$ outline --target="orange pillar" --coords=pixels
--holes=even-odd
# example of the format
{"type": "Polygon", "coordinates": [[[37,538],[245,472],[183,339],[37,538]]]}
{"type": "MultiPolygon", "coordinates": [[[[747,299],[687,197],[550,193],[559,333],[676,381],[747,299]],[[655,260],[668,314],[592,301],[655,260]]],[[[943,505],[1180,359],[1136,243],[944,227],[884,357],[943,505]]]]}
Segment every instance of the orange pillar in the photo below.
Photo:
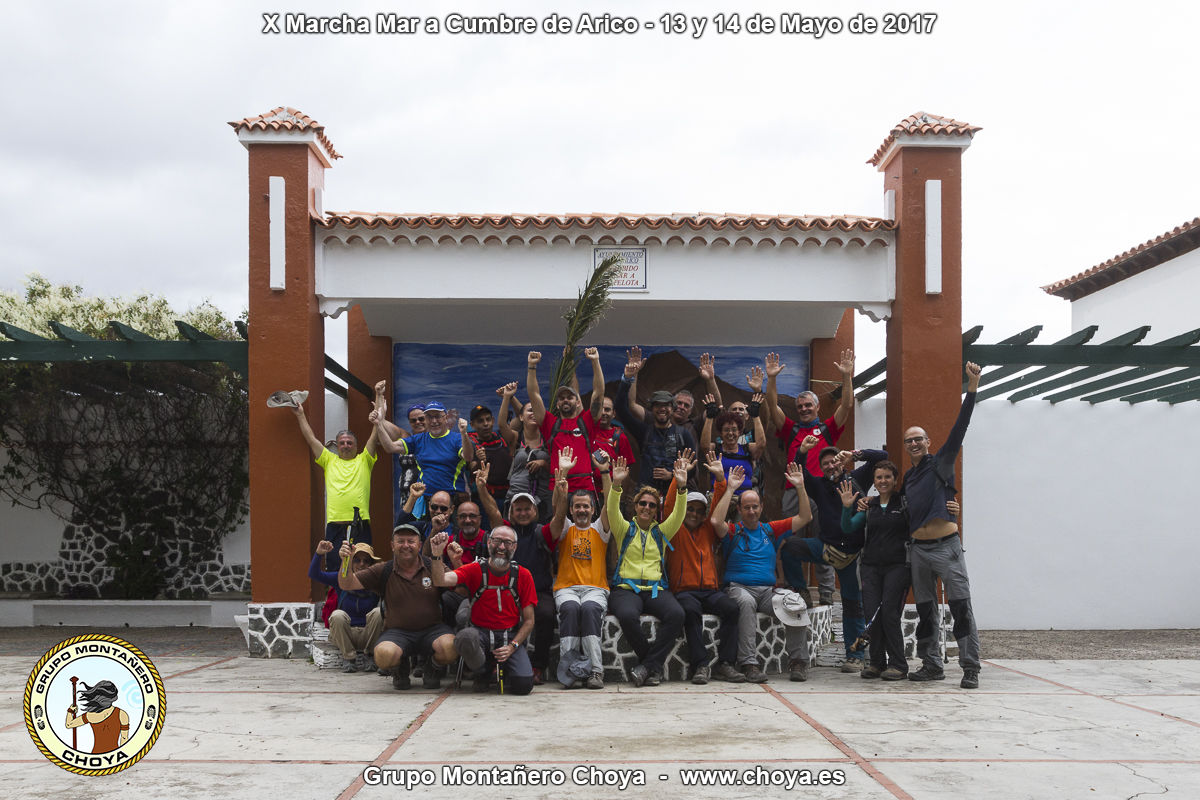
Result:
{"type": "MultiPolygon", "coordinates": [[[[834,337],[814,339],[811,343],[810,354],[810,387],[820,398],[820,418],[825,419],[832,415],[840,402],[840,397],[836,400],[831,396],[834,389],[841,384],[842,375],[835,365],[840,359],[843,349],[854,349],[855,335],[854,309],[846,309],[839,324],[834,337]]],[[[854,449],[854,417],[852,413],[837,445],[845,449],[854,449]]]]}
{"type": "MultiPolygon", "coordinates": [[[[390,407],[394,393],[391,370],[392,342],[391,337],[371,336],[360,306],[355,305],[348,312],[347,369],[373,387],[378,380],[386,379],[388,383],[388,417],[395,419],[395,409],[390,407]]],[[[395,517],[393,506],[393,457],[379,448],[379,458],[372,473],[370,511],[373,545],[377,555],[386,559],[390,551],[390,535],[395,517]]],[[[353,388],[348,393],[349,427],[364,445],[371,432],[368,416],[373,404],[353,388]]]]}
{"type": "Polygon", "coordinates": [[[231,123],[249,154],[249,446],[252,603],[301,603],[311,601],[312,585],[306,574],[313,550],[324,529],[324,490],[322,477],[289,409],[267,409],[265,400],[274,390],[309,390],[305,407],[311,427],[319,438],[324,436],[324,333],[315,290],[315,245],[312,218],[319,210],[324,171],[331,164],[318,145],[328,144],[314,122],[290,109],[278,109],[266,115],[231,123]]]}
{"type": "Polygon", "coordinates": [[[909,465],[902,444],[904,430],[912,425],[925,428],[936,447],[941,445],[958,412],[962,394],[961,242],[962,228],[961,189],[961,154],[979,127],[920,113],[905,120],[893,130],[873,161],[885,175],[885,191],[894,191],[894,215],[897,225],[895,256],[896,295],[887,325],[887,385],[886,424],[888,451],[897,454],[902,471],[909,465]]]}

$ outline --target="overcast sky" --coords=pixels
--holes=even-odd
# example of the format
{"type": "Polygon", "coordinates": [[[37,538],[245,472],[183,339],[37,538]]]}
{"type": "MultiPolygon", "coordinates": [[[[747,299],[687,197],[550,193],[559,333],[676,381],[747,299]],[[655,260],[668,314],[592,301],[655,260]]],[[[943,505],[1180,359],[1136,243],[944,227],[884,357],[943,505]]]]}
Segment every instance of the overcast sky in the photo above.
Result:
{"type": "Polygon", "coordinates": [[[293,2],[268,7],[245,3],[25,3],[7,8],[0,49],[5,75],[4,178],[0,183],[0,223],[4,244],[0,289],[16,290],[29,271],[107,295],[158,291],[182,309],[208,298],[233,315],[246,304],[246,153],[226,122],[288,104],[319,120],[343,158],[326,175],[326,209],[407,212],[709,212],[883,215],[881,174],[865,163],[896,121],[920,109],[984,127],[964,156],[964,325],[984,324],[987,343],[1041,321],[1057,336],[1069,330],[1068,306],[1037,287],[1088,268],[1200,214],[1195,55],[1200,8],[1191,2],[927,4],[910,9],[938,14],[931,34],[719,35],[712,18],[723,10],[777,17],[782,10],[847,19],[859,12],[879,19],[897,3],[584,3],[432,4],[293,2]],[[621,14],[651,22],[679,7],[710,21],[701,38],[646,29],[632,35],[263,35],[263,12],[349,13],[371,17],[384,10],[443,20],[450,12],[478,15],[621,14]]]}

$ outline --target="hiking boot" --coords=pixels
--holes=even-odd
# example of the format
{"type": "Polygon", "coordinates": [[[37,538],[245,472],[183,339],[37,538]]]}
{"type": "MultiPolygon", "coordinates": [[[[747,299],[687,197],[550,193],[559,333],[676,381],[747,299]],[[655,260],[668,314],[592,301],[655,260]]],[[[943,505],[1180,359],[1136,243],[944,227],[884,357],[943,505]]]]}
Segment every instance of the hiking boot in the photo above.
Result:
{"type": "Polygon", "coordinates": [[[706,665],[701,665],[696,668],[691,677],[691,682],[695,685],[704,685],[708,684],[711,676],[711,669],[706,665]]]}
{"type": "Polygon", "coordinates": [[[544,685],[543,669],[534,667],[532,669],[533,674],[532,681],[533,685],[544,685]]]}
{"type": "Polygon", "coordinates": [[[357,663],[357,659],[352,657],[348,659],[344,657],[342,659],[342,673],[355,673],[359,671],[359,667],[357,663]]]}
{"type": "Polygon", "coordinates": [[[411,688],[411,682],[409,672],[402,668],[398,667],[393,670],[392,679],[392,685],[394,690],[407,690],[411,688]]]}
{"type": "Polygon", "coordinates": [[[768,682],[768,677],[760,668],[756,663],[743,665],[742,671],[745,678],[746,682],[761,684],[768,682]]]}
{"type": "Polygon", "coordinates": [[[492,683],[492,673],[487,670],[481,670],[473,679],[472,690],[477,693],[485,693],[489,691],[492,683]]]}
{"type": "Polygon", "coordinates": [[[803,682],[807,681],[808,673],[808,662],[802,659],[792,659],[789,664],[789,679],[794,682],[803,682]]]}
{"type": "Polygon", "coordinates": [[[427,664],[421,676],[422,684],[423,688],[436,690],[441,688],[442,669],[437,668],[432,664],[427,664]]]}
{"type": "Polygon", "coordinates": [[[744,675],[729,663],[721,662],[712,669],[711,674],[716,679],[732,683],[742,683],[746,680],[744,675]]]}
{"type": "Polygon", "coordinates": [[[975,689],[979,688],[979,669],[974,669],[966,668],[960,683],[960,688],[967,689],[975,689]]]}
{"type": "Polygon", "coordinates": [[[940,669],[931,669],[928,665],[924,665],[917,671],[908,676],[910,681],[921,682],[944,680],[945,676],[944,671],[940,669]]]}
{"type": "Polygon", "coordinates": [[[825,593],[819,593],[818,604],[821,605],[833,605],[833,595],[825,593]]]}
{"type": "Polygon", "coordinates": [[[856,673],[861,672],[864,668],[864,664],[863,659],[855,658],[851,658],[845,660],[840,669],[841,673],[856,673]]]}
{"type": "Polygon", "coordinates": [[[604,689],[604,683],[602,673],[593,673],[586,681],[584,685],[587,689],[596,690],[604,689]]]}
{"type": "Polygon", "coordinates": [[[649,674],[647,668],[639,664],[630,670],[629,678],[634,687],[641,687],[645,685],[649,674]]]}
{"type": "Polygon", "coordinates": [[[887,667],[880,675],[881,680],[886,681],[898,681],[902,680],[906,677],[906,673],[895,667],[887,667]]]}
{"type": "Polygon", "coordinates": [[[875,679],[881,677],[882,671],[878,666],[871,664],[862,667],[860,678],[865,679],[875,679]]]}
{"type": "Polygon", "coordinates": [[[644,685],[650,687],[659,686],[662,681],[662,677],[661,673],[655,672],[649,672],[645,680],[644,685]]]}

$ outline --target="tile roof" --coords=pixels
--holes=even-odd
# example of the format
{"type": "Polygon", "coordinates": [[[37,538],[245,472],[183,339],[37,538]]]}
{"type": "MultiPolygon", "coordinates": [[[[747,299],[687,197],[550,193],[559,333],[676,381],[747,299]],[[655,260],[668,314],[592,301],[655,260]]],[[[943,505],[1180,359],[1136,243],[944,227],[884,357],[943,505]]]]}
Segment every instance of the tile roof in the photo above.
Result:
{"type": "Polygon", "coordinates": [[[969,138],[982,129],[981,127],[924,112],[918,112],[903,120],[894,127],[867,163],[878,167],[893,143],[901,136],[965,136],[969,138]]]}
{"type": "Polygon", "coordinates": [[[1200,216],[1159,236],[1074,276],[1056,282],[1041,288],[1048,293],[1071,301],[1078,299],[1200,247],[1200,216]]]}
{"type": "Polygon", "coordinates": [[[408,228],[491,229],[513,228],[542,230],[595,229],[609,231],[620,228],[628,230],[644,227],[653,230],[727,230],[738,231],[751,230],[875,232],[896,230],[894,220],[850,215],[826,216],[806,216],[708,213],[663,215],[613,214],[399,214],[353,212],[332,212],[316,222],[323,227],[331,229],[335,226],[398,229],[408,228]]]}
{"type": "Polygon", "coordinates": [[[291,107],[278,107],[264,114],[227,123],[237,131],[246,130],[279,130],[304,132],[313,131],[331,159],[338,159],[342,157],[334,148],[331,141],[324,134],[325,128],[309,116],[291,107]]]}

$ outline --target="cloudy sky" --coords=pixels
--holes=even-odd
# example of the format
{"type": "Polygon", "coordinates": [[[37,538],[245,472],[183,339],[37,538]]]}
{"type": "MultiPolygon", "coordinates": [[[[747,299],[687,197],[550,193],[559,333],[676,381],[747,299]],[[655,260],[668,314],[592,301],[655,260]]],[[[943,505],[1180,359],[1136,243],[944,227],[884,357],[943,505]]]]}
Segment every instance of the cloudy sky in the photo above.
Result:
{"type": "Polygon", "coordinates": [[[5,73],[4,178],[0,183],[0,225],[4,242],[0,290],[16,290],[29,271],[112,295],[155,290],[183,308],[208,298],[233,315],[245,306],[246,154],[225,122],[289,104],[319,120],[344,158],[326,176],[326,209],[407,212],[733,212],[882,215],[882,176],[865,163],[894,123],[919,109],[983,126],[964,158],[964,324],[985,324],[988,342],[1040,321],[1059,336],[1069,329],[1067,302],[1045,296],[1038,287],[1091,266],[1198,215],[1198,116],[1191,86],[1200,7],[1186,2],[1096,3],[929,3],[909,9],[938,15],[932,33],[808,36],[717,33],[713,17],[732,10],[777,18],[783,10],[846,20],[858,12],[878,19],[897,6],[870,2],[785,4],[619,3],[400,4],[286,1],[269,7],[246,3],[29,2],[7,9],[0,50],[5,73]],[[609,12],[649,21],[684,7],[710,22],[700,38],[646,29],[632,35],[274,35],[262,33],[264,12],[445,15],[569,16],[609,12]]]}

